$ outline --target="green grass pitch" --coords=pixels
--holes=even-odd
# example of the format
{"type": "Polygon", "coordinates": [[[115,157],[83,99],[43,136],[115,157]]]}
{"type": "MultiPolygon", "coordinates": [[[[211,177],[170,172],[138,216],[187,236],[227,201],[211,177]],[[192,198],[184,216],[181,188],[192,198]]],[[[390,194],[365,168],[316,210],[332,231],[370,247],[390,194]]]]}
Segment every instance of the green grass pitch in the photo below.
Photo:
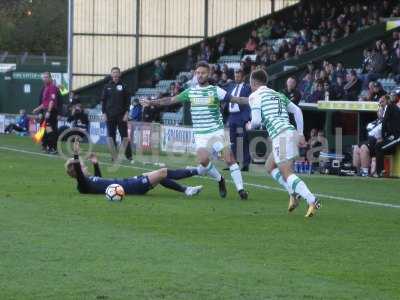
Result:
{"type": "MultiPolygon", "coordinates": [[[[303,176],[306,182],[314,192],[325,195],[321,198],[323,206],[314,219],[304,219],[306,208],[304,201],[292,215],[287,213],[287,194],[273,188],[279,187],[258,168],[245,176],[251,200],[244,202],[239,200],[230,182],[227,200],[219,199],[216,183],[204,178],[193,178],[182,182],[188,184],[205,186],[199,197],[189,198],[159,187],[140,197],[126,197],[122,203],[110,203],[101,195],[79,195],[74,182],[65,175],[62,158],[39,155],[39,149],[27,138],[1,135],[0,141],[0,299],[231,299],[400,299],[400,181],[392,179],[347,178],[316,176],[303,176]]],[[[113,172],[103,164],[104,176],[125,177],[141,174],[141,170],[127,165],[113,172]]],[[[181,165],[179,157],[174,162],[167,160],[174,167],[181,165]]],[[[100,160],[107,161],[105,153],[100,160]]],[[[141,162],[135,167],[144,167],[141,162]]]]}

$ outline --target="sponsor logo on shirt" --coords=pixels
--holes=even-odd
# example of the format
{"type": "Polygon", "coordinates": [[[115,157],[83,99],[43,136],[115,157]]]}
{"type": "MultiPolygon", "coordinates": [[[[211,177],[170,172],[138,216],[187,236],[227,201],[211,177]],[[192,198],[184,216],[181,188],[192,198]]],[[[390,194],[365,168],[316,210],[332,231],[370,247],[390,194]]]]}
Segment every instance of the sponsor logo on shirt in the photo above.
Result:
{"type": "Polygon", "coordinates": [[[191,100],[191,104],[195,106],[200,106],[209,105],[213,103],[213,96],[208,96],[210,97],[202,97],[192,98],[191,100]]]}
{"type": "Polygon", "coordinates": [[[118,91],[122,91],[123,88],[122,85],[117,85],[116,88],[118,91]]]}

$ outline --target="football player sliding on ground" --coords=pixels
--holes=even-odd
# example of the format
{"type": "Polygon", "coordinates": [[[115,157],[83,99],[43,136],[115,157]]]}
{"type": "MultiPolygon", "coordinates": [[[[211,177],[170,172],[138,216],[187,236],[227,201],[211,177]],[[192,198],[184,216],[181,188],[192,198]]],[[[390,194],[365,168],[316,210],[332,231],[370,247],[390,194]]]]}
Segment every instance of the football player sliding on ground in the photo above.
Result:
{"type": "Polygon", "coordinates": [[[266,164],[267,170],[275,180],[287,190],[290,196],[288,210],[290,212],[294,210],[299,204],[300,196],[306,200],[309,206],[305,217],[312,217],[320,207],[320,204],[316,197],[312,194],[306,185],[297,175],[293,173],[292,166],[293,161],[298,155],[298,145],[305,145],[305,139],[303,133],[303,116],[300,108],[294,104],[282,94],[275,91],[267,87],[268,76],[264,70],[256,70],[251,73],[250,80],[250,84],[253,92],[249,97],[249,102],[252,114],[252,119],[247,125],[247,130],[258,128],[263,123],[272,141],[272,152],[268,158],[266,164]],[[297,130],[289,121],[289,113],[293,113],[296,123],[297,130]]]}
{"type": "Polygon", "coordinates": [[[80,193],[89,194],[104,194],[108,186],[112,184],[118,184],[122,186],[126,195],[143,195],[159,184],[169,189],[183,193],[188,197],[198,194],[202,190],[202,186],[197,186],[193,187],[189,186],[185,186],[173,181],[198,175],[197,169],[185,169],[171,170],[164,168],[146,173],[141,175],[122,179],[102,178],[100,169],[97,158],[95,154],[91,154],[90,159],[93,164],[94,170],[94,176],[90,175],[87,168],[84,163],[80,160],[79,156],[80,148],[79,141],[75,140],[73,147],[74,153],[74,158],[69,159],[65,165],[66,171],[69,176],[77,180],[77,188],[80,193]]]}
{"type": "Polygon", "coordinates": [[[220,101],[229,101],[233,103],[243,98],[232,96],[218,86],[210,85],[209,83],[210,65],[206,62],[198,62],[196,66],[195,74],[198,84],[185,90],[178,95],[173,97],[167,97],[151,101],[145,100],[141,101],[143,105],[172,105],[178,103],[190,103],[190,108],[193,125],[194,136],[196,145],[197,158],[200,164],[197,168],[199,175],[207,175],[218,181],[219,185],[219,192],[221,197],[225,199],[227,192],[224,178],[210,159],[211,153],[217,153],[224,152],[224,159],[229,167],[232,179],[235,185],[239,195],[242,200],[248,199],[248,194],[244,189],[242,177],[240,169],[225,137],[223,121],[220,109],[220,101]]]}

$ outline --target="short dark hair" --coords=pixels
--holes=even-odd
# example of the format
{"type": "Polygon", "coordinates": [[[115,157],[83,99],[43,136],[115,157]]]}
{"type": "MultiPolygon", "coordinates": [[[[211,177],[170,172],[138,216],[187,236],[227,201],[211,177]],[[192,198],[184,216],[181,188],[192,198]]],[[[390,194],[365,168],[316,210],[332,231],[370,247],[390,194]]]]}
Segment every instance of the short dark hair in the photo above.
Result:
{"type": "Polygon", "coordinates": [[[200,68],[198,67],[203,67],[208,69],[209,71],[210,67],[209,64],[205,61],[201,61],[197,62],[197,63],[195,67],[195,69],[200,68]]]}
{"type": "Polygon", "coordinates": [[[111,72],[115,71],[113,70],[118,70],[120,73],[120,68],[116,66],[114,67],[112,67],[111,72]]]}
{"type": "Polygon", "coordinates": [[[261,84],[267,84],[268,80],[268,76],[266,72],[262,69],[260,69],[253,71],[251,74],[251,79],[256,81],[261,84]]]}

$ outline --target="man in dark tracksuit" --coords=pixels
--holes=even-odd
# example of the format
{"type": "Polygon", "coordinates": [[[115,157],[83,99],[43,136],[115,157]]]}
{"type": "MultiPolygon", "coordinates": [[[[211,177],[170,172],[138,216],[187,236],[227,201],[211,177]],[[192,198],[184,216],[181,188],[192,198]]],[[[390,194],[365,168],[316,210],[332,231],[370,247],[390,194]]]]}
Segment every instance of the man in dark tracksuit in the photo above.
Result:
{"type": "Polygon", "coordinates": [[[116,133],[117,127],[121,138],[121,143],[122,147],[125,147],[125,155],[128,160],[132,161],[132,152],[130,143],[128,137],[128,132],[127,127],[129,108],[130,104],[129,93],[126,86],[122,82],[120,78],[121,73],[119,67],[114,67],[111,71],[111,79],[105,86],[101,98],[102,106],[103,120],[106,121],[108,137],[108,141],[113,161],[116,157],[116,133]]]}

